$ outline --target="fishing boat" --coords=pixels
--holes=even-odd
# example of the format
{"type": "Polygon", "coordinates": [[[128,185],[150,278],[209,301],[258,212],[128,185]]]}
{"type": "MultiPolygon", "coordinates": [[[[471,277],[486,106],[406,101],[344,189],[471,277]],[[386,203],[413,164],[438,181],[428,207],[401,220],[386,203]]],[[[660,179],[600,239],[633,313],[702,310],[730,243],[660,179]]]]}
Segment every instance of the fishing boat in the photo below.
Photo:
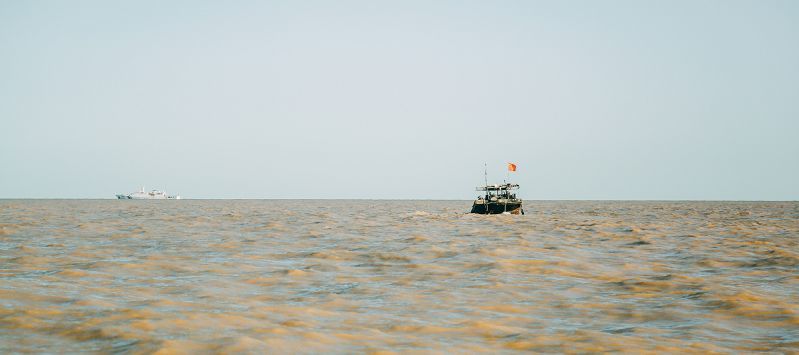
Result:
{"type": "Polygon", "coordinates": [[[182,198],[178,195],[169,195],[165,192],[157,190],[153,190],[149,192],[145,192],[144,186],[139,191],[127,194],[118,194],[115,196],[119,199],[180,199],[182,198]]]}
{"type": "MultiPolygon", "coordinates": [[[[519,184],[504,182],[501,184],[488,184],[487,165],[484,165],[484,171],[485,185],[476,188],[476,190],[485,193],[477,197],[472,206],[471,213],[482,214],[525,214],[522,205],[522,200],[516,197],[516,194],[512,192],[519,189],[519,184]]],[[[508,174],[508,180],[510,180],[510,172],[516,172],[517,164],[509,162],[507,166],[508,174]]]]}
{"type": "Polygon", "coordinates": [[[524,214],[522,204],[522,200],[517,197],[513,190],[518,190],[520,185],[511,183],[505,183],[501,184],[496,184],[477,187],[477,191],[485,192],[475,200],[470,213],[485,214],[524,214]]]}

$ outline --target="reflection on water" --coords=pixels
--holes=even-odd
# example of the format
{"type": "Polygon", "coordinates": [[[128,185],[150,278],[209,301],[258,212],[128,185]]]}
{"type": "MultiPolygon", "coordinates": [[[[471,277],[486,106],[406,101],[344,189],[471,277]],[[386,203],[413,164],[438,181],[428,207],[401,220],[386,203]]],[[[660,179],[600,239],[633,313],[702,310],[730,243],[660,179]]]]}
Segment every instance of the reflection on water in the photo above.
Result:
{"type": "Polygon", "coordinates": [[[464,214],[471,202],[442,201],[30,201],[0,200],[0,351],[111,351],[115,352],[204,351],[366,352],[383,350],[486,351],[514,350],[595,352],[600,351],[799,351],[799,203],[623,202],[526,202],[526,216],[485,216],[464,214]]]}

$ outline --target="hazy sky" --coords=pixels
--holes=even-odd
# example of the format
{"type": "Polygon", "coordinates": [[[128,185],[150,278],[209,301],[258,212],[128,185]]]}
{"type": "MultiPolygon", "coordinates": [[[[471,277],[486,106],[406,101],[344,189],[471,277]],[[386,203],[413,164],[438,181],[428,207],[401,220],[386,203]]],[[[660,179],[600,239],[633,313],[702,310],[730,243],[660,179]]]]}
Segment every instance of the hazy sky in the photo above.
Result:
{"type": "Polygon", "coordinates": [[[507,161],[519,165],[513,179],[521,184],[524,199],[799,199],[799,1],[282,1],[7,1],[0,2],[0,197],[106,198],[141,187],[166,189],[189,198],[473,198],[483,179],[483,163],[488,163],[490,180],[502,181],[507,161]]]}

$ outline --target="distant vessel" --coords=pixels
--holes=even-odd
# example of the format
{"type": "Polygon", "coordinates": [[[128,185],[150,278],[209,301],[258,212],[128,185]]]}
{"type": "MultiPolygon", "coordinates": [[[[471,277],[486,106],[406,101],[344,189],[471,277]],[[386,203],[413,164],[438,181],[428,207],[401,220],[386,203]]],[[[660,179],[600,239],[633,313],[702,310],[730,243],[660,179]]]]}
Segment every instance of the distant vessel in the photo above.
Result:
{"type": "Polygon", "coordinates": [[[169,195],[165,192],[157,190],[153,190],[146,193],[143,186],[139,191],[128,194],[118,194],[115,196],[119,199],[181,199],[180,195],[169,195]]]}
{"type": "Polygon", "coordinates": [[[524,214],[522,206],[522,200],[515,196],[517,195],[511,191],[519,189],[519,185],[510,183],[487,185],[477,188],[477,191],[485,191],[484,195],[478,197],[474,202],[472,208],[471,213],[484,214],[524,214]]]}
{"type": "MultiPolygon", "coordinates": [[[[487,169],[487,164],[484,172],[485,180],[485,186],[477,187],[476,191],[483,191],[486,193],[478,197],[474,202],[472,208],[471,213],[482,214],[524,214],[522,206],[522,200],[516,197],[512,190],[518,190],[520,185],[506,182],[502,184],[488,184],[487,169]]],[[[510,176],[510,172],[515,172],[517,168],[516,163],[508,163],[508,179],[510,176]]]]}

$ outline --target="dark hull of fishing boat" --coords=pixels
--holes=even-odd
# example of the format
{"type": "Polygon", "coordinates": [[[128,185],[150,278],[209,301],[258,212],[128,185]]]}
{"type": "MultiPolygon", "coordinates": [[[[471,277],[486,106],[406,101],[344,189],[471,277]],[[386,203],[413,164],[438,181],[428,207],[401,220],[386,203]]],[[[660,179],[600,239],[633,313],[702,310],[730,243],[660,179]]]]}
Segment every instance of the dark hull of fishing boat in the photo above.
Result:
{"type": "Polygon", "coordinates": [[[509,203],[491,202],[485,203],[482,201],[475,201],[472,208],[471,213],[484,214],[501,214],[505,212],[513,214],[524,214],[521,202],[507,202],[509,203]]]}

